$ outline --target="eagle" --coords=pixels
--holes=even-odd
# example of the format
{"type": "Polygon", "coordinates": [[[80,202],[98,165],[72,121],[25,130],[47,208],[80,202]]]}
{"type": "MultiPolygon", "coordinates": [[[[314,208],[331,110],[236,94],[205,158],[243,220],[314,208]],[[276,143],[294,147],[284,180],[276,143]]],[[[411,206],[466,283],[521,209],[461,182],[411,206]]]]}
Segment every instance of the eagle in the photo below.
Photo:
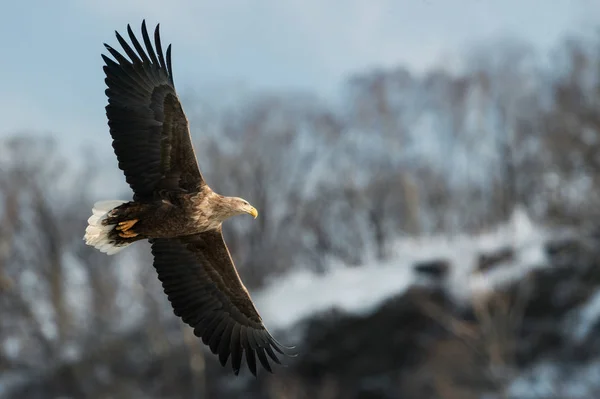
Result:
{"type": "Polygon", "coordinates": [[[116,37],[125,54],[119,52],[109,45],[104,44],[113,59],[103,54],[107,101],[106,111],[113,147],[119,166],[133,192],[133,201],[102,201],[95,203],[84,236],[85,243],[110,256],[139,240],[147,239],[151,245],[154,268],[176,316],[180,317],[210,349],[224,367],[230,357],[234,374],[238,375],[244,353],[248,368],[256,377],[258,360],[264,369],[272,373],[270,361],[281,364],[279,356],[294,356],[292,349],[277,342],[268,331],[237,271],[222,234],[222,223],[234,215],[247,214],[257,218],[258,211],[245,199],[220,195],[210,188],[201,174],[191,139],[188,122],[174,86],[170,44],[163,55],[158,23],[154,32],[154,46],[143,20],[141,28],[143,45],[138,40],[128,24],[127,31],[133,47],[116,31],[116,37]]]}

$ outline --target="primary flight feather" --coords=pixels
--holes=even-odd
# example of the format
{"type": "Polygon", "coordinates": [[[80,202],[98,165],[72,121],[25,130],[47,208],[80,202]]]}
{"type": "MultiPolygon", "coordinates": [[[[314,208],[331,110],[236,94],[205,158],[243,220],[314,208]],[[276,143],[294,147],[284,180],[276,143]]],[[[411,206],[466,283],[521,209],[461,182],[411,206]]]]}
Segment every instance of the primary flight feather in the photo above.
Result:
{"type": "Polygon", "coordinates": [[[105,43],[112,59],[104,55],[108,103],[106,110],[115,153],[126,180],[133,191],[133,201],[103,201],[95,204],[84,237],[86,243],[110,255],[139,240],[146,239],[151,243],[155,269],[176,315],[193,328],[195,335],[201,338],[224,366],[230,356],[235,375],[239,372],[243,355],[251,372],[256,375],[257,361],[268,371],[272,371],[270,361],[280,364],[277,354],[289,354],[288,349],[277,342],[266,329],[259,314],[238,274],[222,236],[221,223],[229,217],[245,213],[257,217],[257,210],[242,198],[218,195],[207,185],[199,169],[189,132],[188,122],[175,90],[171,61],[171,45],[163,55],[158,24],[155,30],[153,43],[143,21],[142,26],[142,45],[128,25],[127,31],[133,47],[116,31],[116,37],[126,56],[105,43]]]}

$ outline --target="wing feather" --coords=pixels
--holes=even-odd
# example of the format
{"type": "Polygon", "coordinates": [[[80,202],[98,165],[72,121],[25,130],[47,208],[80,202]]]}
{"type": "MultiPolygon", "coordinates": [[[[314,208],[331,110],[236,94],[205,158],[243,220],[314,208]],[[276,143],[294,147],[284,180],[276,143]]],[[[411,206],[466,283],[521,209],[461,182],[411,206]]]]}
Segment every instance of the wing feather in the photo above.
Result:
{"type": "Polygon", "coordinates": [[[158,59],[157,59],[155,51],[150,40],[146,26],[145,21],[143,21],[142,24],[142,36],[148,53],[151,59],[152,64],[158,65],[159,63],[158,59]]]}
{"type": "Polygon", "coordinates": [[[214,330],[210,337],[208,337],[205,343],[210,348],[213,353],[218,353],[217,351],[220,343],[223,337],[223,334],[228,325],[230,321],[227,317],[223,317],[220,322],[214,330]]]}
{"type": "Polygon", "coordinates": [[[167,68],[171,81],[173,78],[172,66],[171,55],[171,44],[168,45],[166,52],[166,56],[167,68]]]}
{"type": "Polygon", "coordinates": [[[242,356],[243,354],[241,346],[240,338],[241,324],[236,324],[233,329],[230,343],[230,347],[232,363],[232,367],[235,375],[238,375],[241,367],[242,356]]]}
{"type": "Polygon", "coordinates": [[[230,348],[231,336],[233,328],[235,324],[234,320],[229,320],[225,330],[223,331],[221,339],[217,349],[216,348],[216,352],[211,345],[211,349],[214,353],[218,353],[219,359],[222,366],[225,366],[228,359],[230,355],[230,348]]]}
{"type": "Polygon", "coordinates": [[[244,351],[248,367],[252,374],[256,375],[256,362],[255,351],[256,347],[252,348],[249,338],[250,334],[250,329],[245,326],[241,326],[241,341],[244,351]]]}
{"type": "MultiPolygon", "coordinates": [[[[127,28],[128,35],[131,41],[135,48],[137,53],[141,56],[142,60],[139,62],[148,64],[152,63],[145,51],[142,47],[132,30],[129,24],[128,23],[127,28]]],[[[145,22],[144,25],[145,27],[145,22]]]]}
{"type": "Polygon", "coordinates": [[[161,25],[157,24],[154,35],[155,42],[155,46],[157,51],[159,62],[161,68],[167,70],[165,60],[163,55],[162,46],[160,38],[160,31],[159,33],[160,26],[161,25]]]}

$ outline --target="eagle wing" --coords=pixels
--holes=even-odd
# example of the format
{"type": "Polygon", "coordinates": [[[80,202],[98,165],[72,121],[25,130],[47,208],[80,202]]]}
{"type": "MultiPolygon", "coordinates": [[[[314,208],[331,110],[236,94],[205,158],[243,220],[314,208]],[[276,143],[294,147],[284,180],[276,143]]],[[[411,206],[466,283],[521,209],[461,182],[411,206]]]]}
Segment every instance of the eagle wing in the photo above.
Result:
{"type": "Polygon", "coordinates": [[[142,25],[142,35],[146,52],[128,25],[128,33],[135,50],[116,32],[117,39],[129,59],[105,43],[105,47],[115,59],[102,55],[105,62],[104,70],[106,77],[108,103],[106,110],[115,153],[128,183],[134,192],[134,200],[151,199],[158,190],[183,190],[189,192],[199,191],[204,182],[197,161],[190,136],[188,122],[175,90],[171,62],[171,45],[167,48],[165,61],[160,40],[159,25],[155,28],[154,39],[156,53],[149,36],[144,21],[142,25]]]}
{"type": "Polygon", "coordinates": [[[202,339],[219,358],[220,362],[224,367],[230,355],[232,360],[231,364],[235,374],[239,373],[243,352],[250,371],[256,376],[256,357],[267,371],[272,372],[268,358],[281,365],[275,351],[290,356],[289,348],[278,343],[267,330],[236,270],[219,228],[194,235],[168,239],[162,238],[151,240],[154,264],[161,282],[176,315],[194,329],[194,334],[202,339]]]}

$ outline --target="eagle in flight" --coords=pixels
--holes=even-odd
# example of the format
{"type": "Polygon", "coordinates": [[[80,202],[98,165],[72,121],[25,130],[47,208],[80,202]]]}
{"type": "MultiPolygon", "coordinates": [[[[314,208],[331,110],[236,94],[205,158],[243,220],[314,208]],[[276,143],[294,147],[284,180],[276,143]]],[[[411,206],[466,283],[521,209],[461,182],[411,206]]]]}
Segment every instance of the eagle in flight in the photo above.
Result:
{"type": "Polygon", "coordinates": [[[163,55],[158,24],[154,31],[154,47],[144,21],[141,26],[143,45],[137,40],[129,25],[127,30],[133,49],[117,31],[116,36],[126,56],[105,43],[106,48],[115,60],[103,55],[107,101],[106,109],[112,142],[119,166],[133,192],[133,201],[103,201],[95,204],[84,237],[86,243],[110,256],[139,240],[148,239],[151,244],[155,270],[174,311],[210,349],[224,367],[230,356],[234,373],[238,375],[244,353],[249,370],[256,376],[257,359],[265,369],[272,372],[269,360],[281,365],[277,353],[291,356],[290,349],[277,342],[267,330],[246,288],[240,279],[222,235],[222,223],[230,217],[246,213],[256,218],[257,210],[244,199],[219,195],[208,186],[199,169],[192,143],[187,119],[175,90],[171,61],[171,45],[163,55]]]}

